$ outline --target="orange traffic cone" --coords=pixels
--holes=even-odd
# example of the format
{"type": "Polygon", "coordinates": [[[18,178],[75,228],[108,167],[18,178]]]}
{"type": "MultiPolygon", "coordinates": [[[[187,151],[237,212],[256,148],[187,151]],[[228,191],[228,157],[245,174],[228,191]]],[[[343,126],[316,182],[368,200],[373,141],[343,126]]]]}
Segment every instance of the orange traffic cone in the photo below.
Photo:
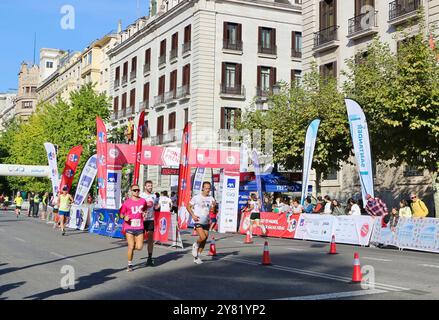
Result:
{"type": "Polygon", "coordinates": [[[198,236],[197,232],[196,231],[196,230],[194,226],[193,231],[191,236],[198,236]]]}
{"type": "Polygon", "coordinates": [[[263,257],[262,261],[262,265],[271,265],[271,261],[269,256],[268,241],[265,241],[264,246],[263,257]]]}
{"type": "Polygon", "coordinates": [[[358,283],[362,281],[362,276],[360,263],[359,259],[359,255],[356,251],[354,254],[354,265],[352,277],[352,283],[358,283]]]}
{"type": "Polygon", "coordinates": [[[216,253],[216,248],[214,236],[212,236],[212,239],[210,245],[210,249],[208,255],[210,256],[214,256],[218,255],[216,253]]]}
{"type": "Polygon", "coordinates": [[[253,240],[252,239],[249,231],[247,231],[246,236],[244,243],[245,244],[252,244],[253,242],[253,240]]]}
{"type": "Polygon", "coordinates": [[[337,254],[336,249],[335,235],[333,235],[332,238],[330,246],[330,249],[329,254],[337,254]]]}

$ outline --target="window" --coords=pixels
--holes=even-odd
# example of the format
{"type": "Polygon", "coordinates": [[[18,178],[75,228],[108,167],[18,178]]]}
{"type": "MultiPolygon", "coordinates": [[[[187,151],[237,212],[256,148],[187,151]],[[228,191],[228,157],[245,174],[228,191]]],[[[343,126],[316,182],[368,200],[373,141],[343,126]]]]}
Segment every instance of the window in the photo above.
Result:
{"type": "Polygon", "coordinates": [[[117,113],[119,105],[119,97],[117,96],[118,97],[114,97],[113,108],[113,112],[116,113],[117,113]]]}
{"type": "Polygon", "coordinates": [[[319,19],[320,25],[320,30],[335,26],[337,22],[336,21],[336,0],[324,0],[320,1],[320,21],[319,19]]]}
{"type": "Polygon", "coordinates": [[[300,32],[293,31],[292,34],[292,57],[294,57],[301,58],[302,54],[302,33],[300,32]]]}
{"type": "Polygon", "coordinates": [[[324,77],[325,78],[327,78],[331,76],[335,78],[337,77],[337,75],[336,62],[334,61],[335,62],[328,63],[324,65],[320,66],[320,75],[324,77]]]}
{"type": "Polygon", "coordinates": [[[22,104],[22,108],[25,109],[32,109],[33,107],[33,102],[31,101],[23,101],[22,104]]]}
{"type": "Polygon", "coordinates": [[[326,175],[324,175],[324,180],[337,180],[338,178],[338,173],[336,169],[329,169],[326,175]]]}
{"type": "Polygon", "coordinates": [[[53,62],[49,61],[47,61],[46,64],[46,68],[50,68],[49,69],[53,68],[53,62]]]}
{"type": "Polygon", "coordinates": [[[185,86],[189,86],[190,82],[190,64],[188,64],[183,67],[183,72],[182,85],[185,86]]]}
{"type": "Polygon", "coordinates": [[[241,110],[238,108],[232,108],[224,107],[222,108],[221,109],[221,129],[226,129],[230,130],[235,128],[237,121],[241,116],[241,110]]]}
{"type": "Polygon", "coordinates": [[[123,78],[127,77],[128,73],[128,62],[125,62],[123,65],[123,78]]]}
{"type": "Polygon", "coordinates": [[[222,62],[222,78],[221,93],[232,94],[241,94],[241,71],[242,69],[241,64],[222,62]]]}
{"type": "Polygon", "coordinates": [[[168,131],[175,130],[176,124],[176,112],[173,112],[169,114],[168,123],[168,131]]]}
{"type": "Polygon", "coordinates": [[[135,91],[137,90],[133,89],[130,92],[130,102],[129,106],[132,108],[134,108],[135,104],[135,95],[136,97],[135,91]]]}
{"type": "Polygon", "coordinates": [[[122,96],[122,109],[126,109],[127,101],[127,93],[124,93],[122,96]]]}
{"type": "Polygon", "coordinates": [[[161,116],[157,118],[157,136],[163,135],[164,123],[164,116],[161,116]]]}
{"type": "Polygon", "coordinates": [[[133,57],[132,59],[131,68],[131,72],[136,72],[137,66],[137,57],[133,57]]]}
{"type": "Polygon", "coordinates": [[[357,16],[363,13],[366,13],[372,10],[374,10],[375,5],[375,1],[373,0],[355,0],[355,16],[357,16]]]}
{"type": "Polygon", "coordinates": [[[262,68],[261,69],[261,86],[263,90],[268,90],[270,87],[270,68],[264,68],[266,67],[262,68]]]}
{"type": "Polygon", "coordinates": [[[191,41],[191,25],[189,25],[185,27],[184,32],[184,43],[187,43],[191,41]]]}
{"type": "Polygon", "coordinates": [[[158,83],[159,83],[158,90],[158,94],[159,96],[164,94],[165,90],[165,75],[164,75],[160,77],[158,83]]]}
{"type": "Polygon", "coordinates": [[[91,51],[88,55],[88,64],[92,64],[92,54],[91,51]]]}
{"type": "Polygon", "coordinates": [[[161,41],[160,44],[160,56],[166,55],[166,39],[165,39],[161,41]]]}
{"type": "Polygon", "coordinates": [[[188,108],[187,108],[185,109],[184,110],[184,126],[188,121],[188,108]]]}
{"type": "Polygon", "coordinates": [[[120,77],[120,67],[118,66],[115,71],[115,81],[118,81],[120,77]]]}
{"type": "Polygon", "coordinates": [[[242,25],[240,24],[229,22],[224,22],[223,31],[223,48],[233,50],[242,50],[242,25]]]}
{"type": "Polygon", "coordinates": [[[145,52],[145,63],[146,65],[150,65],[151,61],[151,49],[147,49],[145,52]]]}
{"type": "Polygon", "coordinates": [[[291,70],[291,85],[296,84],[296,85],[300,85],[301,83],[301,70],[293,70],[295,69],[291,70]]]}
{"type": "Polygon", "coordinates": [[[172,35],[171,44],[170,60],[176,57],[177,57],[178,53],[178,32],[177,32],[172,35]]]}
{"type": "Polygon", "coordinates": [[[149,94],[150,88],[150,84],[149,82],[144,84],[143,93],[143,101],[149,101],[149,94]]]}
{"type": "Polygon", "coordinates": [[[259,31],[258,50],[259,53],[268,54],[276,54],[276,29],[263,27],[259,27],[259,31]]]}
{"type": "Polygon", "coordinates": [[[145,120],[145,124],[144,122],[145,125],[143,127],[143,136],[144,138],[148,138],[149,136],[149,129],[148,120],[145,120]]]}
{"type": "Polygon", "coordinates": [[[36,93],[36,89],[38,88],[34,87],[31,87],[31,93],[36,93]]]}
{"type": "Polygon", "coordinates": [[[170,73],[170,81],[169,90],[175,92],[177,88],[177,70],[175,70],[170,73]]]}

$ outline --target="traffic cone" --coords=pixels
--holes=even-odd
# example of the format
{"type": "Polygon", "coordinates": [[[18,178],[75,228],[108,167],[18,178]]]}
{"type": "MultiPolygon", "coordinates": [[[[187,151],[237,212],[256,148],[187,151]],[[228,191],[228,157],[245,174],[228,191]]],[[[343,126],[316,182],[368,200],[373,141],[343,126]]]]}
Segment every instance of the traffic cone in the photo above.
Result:
{"type": "Polygon", "coordinates": [[[271,265],[271,261],[269,256],[268,241],[265,241],[264,246],[264,250],[263,254],[262,265],[271,265]]]}
{"type": "Polygon", "coordinates": [[[253,240],[252,239],[249,231],[247,231],[246,236],[244,243],[245,244],[252,244],[253,242],[253,240]]]}
{"type": "Polygon", "coordinates": [[[330,246],[330,250],[328,254],[337,254],[336,249],[335,235],[333,235],[332,238],[330,246]]]}
{"type": "Polygon", "coordinates": [[[359,259],[359,255],[356,251],[354,254],[354,265],[352,277],[352,283],[358,283],[362,281],[362,276],[360,263],[359,259]]]}
{"type": "Polygon", "coordinates": [[[196,230],[194,226],[193,231],[191,236],[198,236],[197,232],[196,231],[196,230]]]}
{"type": "Polygon", "coordinates": [[[212,239],[210,245],[210,249],[208,255],[210,256],[214,256],[218,255],[216,253],[216,248],[214,236],[212,236],[212,239]]]}

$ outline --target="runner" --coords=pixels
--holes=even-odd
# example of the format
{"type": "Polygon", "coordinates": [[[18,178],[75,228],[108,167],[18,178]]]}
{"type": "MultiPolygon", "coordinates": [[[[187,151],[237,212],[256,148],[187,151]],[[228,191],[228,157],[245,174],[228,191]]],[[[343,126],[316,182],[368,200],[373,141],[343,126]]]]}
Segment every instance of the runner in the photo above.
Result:
{"type": "Polygon", "coordinates": [[[45,193],[42,198],[42,202],[43,208],[41,216],[41,220],[45,220],[46,219],[47,211],[48,202],[49,194],[50,193],[46,192],[45,193]]]}
{"type": "Polygon", "coordinates": [[[20,190],[17,194],[16,199],[15,197],[14,202],[16,204],[15,213],[18,220],[21,211],[21,207],[24,201],[21,195],[21,194],[20,190]]]}
{"type": "Polygon", "coordinates": [[[62,194],[59,195],[58,200],[58,212],[60,223],[62,234],[63,237],[65,234],[65,225],[66,221],[69,217],[70,211],[70,206],[72,202],[73,204],[73,197],[69,194],[67,192],[69,187],[65,186],[62,189],[62,194]]]}
{"type": "Polygon", "coordinates": [[[144,186],[144,192],[140,193],[140,197],[146,200],[147,207],[146,212],[144,215],[144,230],[147,234],[147,240],[148,244],[147,246],[148,254],[148,258],[146,264],[148,266],[154,266],[154,261],[152,257],[153,253],[154,243],[154,210],[158,207],[157,203],[157,199],[156,195],[152,193],[153,188],[153,184],[151,180],[146,180],[144,186]]]}
{"type": "Polygon", "coordinates": [[[120,216],[124,221],[123,229],[126,233],[126,237],[128,245],[128,262],[127,271],[129,272],[133,270],[132,262],[133,258],[134,250],[142,250],[143,246],[144,236],[144,229],[143,220],[144,214],[147,208],[147,201],[139,196],[140,189],[138,185],[135,184],[131,186],[132,196],[125,201],[120,209],[120,216]]]}
{"type": "Polygon", "coordinates": [[[158,207],[160,210],[160,212],[171,212],[172,204],[173,204],[172,200],[168,197],[168,193],[167,191],[163,191],[162,190],[161,195],[158,201],[158,207]]]}
{"type": "Polygon", "coordinates": [[[192,254],[194,258],[194,262],[197,264],[202,264],[203,262],[200,257],[201,254],[205,246],[209,233],[209,213],[211,208],[216,208],[216,203],[215,199],[211,196],[209,194],[211,190],[211,182],[205,181],[202,186],[202,192],[199,194],[193,197],[187,206],[187,209],[195,223],[194,227],[198,234],[200,238],[192,245],[192,254]]]}
{"type": "Polygon", "coordinates": [[[258,198],[257,194],[252,192],[251,197],[250,203],[250,207],[249,209],[251,213],[250,218],[250,229],[249,227],[250,236],[253,237],[253,226],[256,222],[256,226],[261,228],[262,232],[265,237],[266,233],[266,229],[264,225],[260,223],[260,214],[261,202],[258,198]]]}

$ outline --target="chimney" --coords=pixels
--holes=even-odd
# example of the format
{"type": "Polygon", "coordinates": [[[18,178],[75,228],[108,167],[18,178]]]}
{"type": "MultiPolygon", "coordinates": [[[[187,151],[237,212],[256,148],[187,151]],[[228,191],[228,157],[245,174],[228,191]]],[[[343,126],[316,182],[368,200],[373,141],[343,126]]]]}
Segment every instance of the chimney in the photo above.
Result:
{"type": "Polygon", "coordinates": [[[119,18],[118,24],[117,33],[121,33],[122,29],[122,22],[119,18]]]}

